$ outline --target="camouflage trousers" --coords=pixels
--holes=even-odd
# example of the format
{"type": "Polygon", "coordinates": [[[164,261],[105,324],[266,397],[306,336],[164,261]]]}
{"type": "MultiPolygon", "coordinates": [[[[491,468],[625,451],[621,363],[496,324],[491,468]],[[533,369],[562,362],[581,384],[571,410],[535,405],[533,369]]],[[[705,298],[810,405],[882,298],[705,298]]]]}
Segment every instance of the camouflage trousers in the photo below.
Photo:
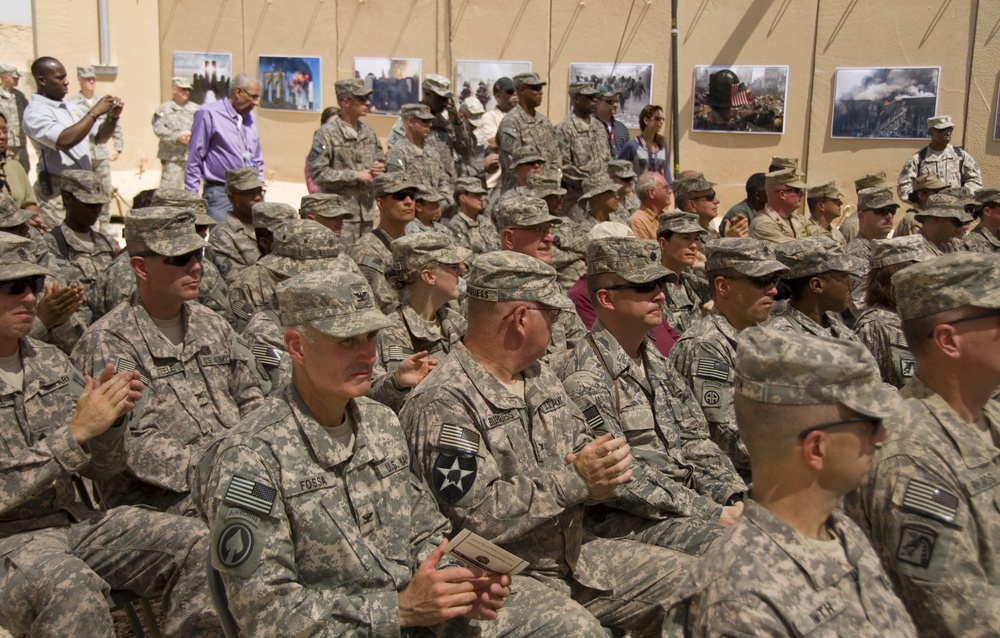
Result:
{"type": "Polygon", "coordinates": [[[87,637],[114,636],[112,621],[105,596],[112,589],[131,590],[145,597],[161,597],[165,619],[165,635],[178,637],[221,636],[222,632],[207,589],[206,563],[209,552],[208,531],[201,522],[135,508],[115,508],[95,518],[66,527],[52,528],[23,533],[0,540],[0,624],[16,634],[87,637]]]}
{"type": "Polygon", "coordinates": [[[700,556],[710,547],[712,543],[724,534],[726,529],[715,521],[692,517],[680,517],[661,520],[650,520],[619,511],[599,511],[589,516],[586,524],[589,531],[602,538],[631,540],[676,550],[694,556],[700,556]]]}
{"type": "Polygon", "coordinates": [[[169,188],[184,189],[184,176],[186,165],[186,161],[174,160],[161,160],[161,178],[159,188],[169,188]]]}

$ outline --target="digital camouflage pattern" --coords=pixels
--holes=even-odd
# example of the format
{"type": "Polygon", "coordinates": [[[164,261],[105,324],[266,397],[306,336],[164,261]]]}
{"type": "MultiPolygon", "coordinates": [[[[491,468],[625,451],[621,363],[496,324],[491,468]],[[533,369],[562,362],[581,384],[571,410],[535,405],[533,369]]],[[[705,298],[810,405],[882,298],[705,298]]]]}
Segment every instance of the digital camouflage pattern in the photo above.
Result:
{"type": "Polygon", "coordinates": [[[280,322],[277,299],[275,296],[265,307],[250,318],[242,334],[254,355],[259,367],[259,372],[270,381],[269,396],[278,396],[286,384],[291,381],[291,361],[285,349],[284,338],[285,331],[280,322]]]}
{"type": "Polygon", "coordinates": [[[1000,238],[995,234],[990,232],[980,223],[967,234],[962,241],[962,249],[969,252],[996,253],[1000,252],[1000,238]]]}
{"type": "Polygon", "coordinates": [[[996,284],[1000,275],[1000,256],[992,254],[972,253],[956,253],[915,264],[894,274],[892,280],[899,315],[904,320],[926,316],[967,305],[983,308],[1000,308],[1000,291],[996,284]]]}
{"type": "Polygon", "coordinates": [[[57,266],[60,279],[66,282],[79,282],[86,288],[92,287],[100,275],[110,264],[117,254],[119,249],[117,243],[109,236],[92,229],[88,232],[90,244],[82,240],[64,223],[56,228],[64,239],[64,245],[57,241],[56,236],[52,231],[42,236],[45,246],[54,257],[54,262],[57,266]]]}
{"type": "Polygon", "coordinates": [[[379,228],[363,236],[350,248],[349,255],[355,262],[374,292],[377,305],[385,313],[392,312],[400,303],[399,293],[388,283],[387,275],[392,262],[391,244],[392,240],[384,231],[379,228]]]}
{"type": "Polygon", "coordinates": [[[191,132],[195,114],[200,105],[190,101],[181,106],[172,100],[168,100],[157,107],[152,118],[153,131],[159,140],[157,157],[161,162],[162,170],[160,187],[183,188],[183,177],[188,155],[188,146],[177,141],[178,135],[183,132],[191,132]]]}
{"type": "Polygon", "coordinates": [[[754,277],[759,277],[774,274],[784,275],[789,269],[776,259],[774,246],[757,239],[749,238],[722,238],[705,244],[706,259],[705,272],[709,273],[730,268],[743,275],[754,277]]]}
{"type": "Polygon", "coordinates": [[[276,202],[258,202],[252,205],[252,222],[255,229],[264,229],[273,231],[282,223],[289,220],[293,220],[298,218],[298,211],[293,207],[287,204],[276,202]]]}
{"type": "Polygon", "coordinates": [[[870,352],[878,365],[883,381],[897,388],[902,388],[915,374],[915,361],[901,328],[901,320],[896,312],[882,307],[876,307],[864,310],[855,324],[855,333],[859,340],[870,352]]]}
{"type": "Polygon", "coordinates": [[[767,327],[775,331],[791,330],[803,334],[828,337],[844,340],[858,342],[858,338],[850,328],[846,326],[836,313],[830,312],[823,313],[822,323],[818,323],[810,317],[798,310],[790,303],[776,304],[766,324],[767,327]]]}
{"type": "Polygon", "coordinates": [[[670,271],[660,264],[659,247],[655,241],[638,239],[633,237],[604,237],[589,242],[587,249],[587,275],[595,275],[605,273],[613,273],[632,283],[644,283],[660,279],[670,275],[670,271]]]}
{"type": "Polygon", "coordinates": [[[982,188],[982,180],[980,168],[974,158],[964,150],[948,144],[944,151],[938,153],[928,148],[924,161],[920,162],[919,151],[908,158],[899,175],[897,182],[897,189],[900,199],[906,200],[908,195],[919,188],[914,182],[925,175],[935,175],[947,186],[967,186],[973,189],[982,188]]]}
{"type": "Polygon", "coordinates": [[[558,181],[561,180],[561,154],[557,134],[550,120],[537,110],[533,117],[528,115],[519,104],[506,114],[499,126],[496,136],[502,173],[501,190],[505,191],[513,189],[518,185],[512,169],[512,159],[524,146],[544,157],[545,162],[542,166],[542,174],[558,181]]]}
{"type": "Polygon", "coordinates": [[[564,196],[561,215],[574,220],[579,220],[586,216],[587,207],[585,202],[580,201],[588,177],[600,174],[606,176],[607,164],[611,159],[607,133],[602,123],[589,116],[581,118],[571,112],[555,128],[562,164],[561,180],[567,192],[564,196]]]}
{"type": "Polygon", "coordinates": [[[240,270],[256,263],[261,254],[252,225],[246,225],[230,213],[211,232],[209,239],[209,244],[213,250],[213,260],[223,278],[230,284],[235,276],[240,270]]]}
{"type": "Polygon", "coordinates": [[[426,147],[418,147],[407,139],[403,139],[391,147],[387,155],[386,166],[387,173],[398,172],[403,172],[415,183],[430,191],[444,193],[451,202],[451,180],[445,167],[442,163],[438,155],[426,147]]]}
{"type": "Polygon", "coordinates": [[[838,227],[832,225],[828,228],[823,227],[822,224],[811,215],[805,215],[803,223],[803,229],[806,237],[825,237],[834,240],[841,247],[845,246],[848,242],[838,227]]]}
{"type": "Polygon", "coordinates": [[[612,333],[597,320],[585,342],[577,347],[556,370],[569,396],[579,408],[596,436],[609,432],[628,441],[634,458],[633,479],[610,499],[590,510],[590,528],[601,537],[627,538],[699,555],[723,533],[724,528],[717,522],[723,506],[732,495],[747,489],[729,459],[709,438],[708,424],[687,386],[663,355],[647,343],[640,347],[642,367],[637,366],[619,344],[612,333]]]}
{"type": "Polygon", "coordinates": [[[482,211],[477,215],[475,221],[460,211],[445,223],[449,231],[456,239],[457,243],[471,250],[475,256],[500,249],[500,238],[492,219],[482,211]]]}
{"type": "Polygon", "coordinates": [[[555,282],[556,274],[552,267],[532,257],[515,252],[505,250],[491,253],[477,257],[473,262],[467,280],[467,295],[471,298],[494,302],[511,301],[536,301],[547,306],[564,310],[572,310],[573,304],[555,282]]]}
{"type": "Polygon", "coordinates": [[[664,320],[681,335],[698,323],[704,316],[702,306],[711,299],[711,291],[708,280],[703,275],[690,269],[682,273],[679,279],[673,278],[664,281],[662,288],[665,295],[664,306],[664,320]]]}
{"type": "Polygon", "coordinates": [[[508,198],[501,200],[493,213],[497,229],[502,230],[511,227],[529,227],[545,223],[549,223],[554,227],[564,223],[564,219],[550,214],[545,200],[527,195],[513,194],[508,198]]]}
{"type": "Polygon", "coordinates": [[[172,256],[183,255],[206,246],[206,242],[195,230],[196,213],[194,209],[181,209],[165,206],[155,206],[146,208],[133,209],[126,218],[124,238],[127,242],[142,242],[152,251],[161,255],[172,256]]]}
{"type": "Polygon", "coordinates": [[[339,195],[331,193],[316,193],[303,196],[300,201],[300,213],[304,218],[308,213],[319,217],[332,218],[340,217],[349,218],[356,217],[349,202],[339,195]]]}
{"type": "Polygon", "coordinates": [[[797,279],[816,276],[829,272],[842,272],[859,275],[864,267],[863,263],[844,253],[840,244],[828,237],[810,237],[782,243],[776,249],[777,259],[788,267],[788,272],[783,276],[788,279],[797,279]]]}
{"type": "Polygon", "coordinates": [[[326,270],[297,275],[286,282],[277,290],[277,296],[281,323],[285,328],[307,324],[324,333],[340,339],[381,329],[389,324],[389,319],[382,314],[374,303],[371,289],[361,275],[351,272],[326,270]]]}
{"type": "Polygon", "coordinates": [[[747,499],[745,511],[730,531],[705,554],[679,592],[671,609],[664,636],[812,636],[905,637],[917,635],[906,610],[895,595],[878,559],[859,528],[835,509],[826,527],[843,549],[842,557],[833,556],[812,545],[798,532],[751,499],[747,499]]]}

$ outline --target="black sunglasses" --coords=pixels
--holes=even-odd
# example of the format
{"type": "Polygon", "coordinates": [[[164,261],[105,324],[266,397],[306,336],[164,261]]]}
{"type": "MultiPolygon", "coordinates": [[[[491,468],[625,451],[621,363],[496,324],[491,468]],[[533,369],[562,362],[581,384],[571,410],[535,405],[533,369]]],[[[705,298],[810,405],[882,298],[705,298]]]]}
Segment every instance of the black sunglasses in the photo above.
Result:
{"type": "Polygon", "coordinates": [[[29,288],[33,294],[38,295],[44,288],[45,277],[42,275],[37,275],[8,281],[0,283],[0,294],[21,295],[29,288]]]}
{"type": "Polygon", "coordinates": [[[715,199],[717,194],[714,190],[710,190],[704,195],[691,198],[692,200],[703,199],[711,201],[715,199]]]}
{"type": "Polygon", "coordinates": [[[811,433],[815,431],[819,431],[841,425],[855,423],[870,423],[873,427],[871,435],[877,437],[883,426],[883,421],[881,418],[869,417],[855,417],[810,427],[804,430],[798,434],[798,439],[803,440],[811,433]]]}
{"type": "Polygon", "coordinates": [[[393,193],[392,192],[391,196],[394,200],[399,201],[403,201],[408,198],[416,201],[417,191],[411,190],[405,190],[393,193]]]}
{"type": "Polygon", "coordinates": [[[780,276],[772,275],[767,276],[756,277],[744,276],[725,276],[725,278],[733,280],[745,280],[750,282],[755,287],[759,289],[765,289],[777,284],[780,279],[780,276]]]}
{"type": "Polygon", "coordinates": [[[147,257],[159,256],[165,265],[177,267],[183,267],[188,265],[192,258],[197,259],[200,263],[203,258],[204,249],[200,248],[194,251],[180,255],[172,256],[165,256],[152,251],[148,251],[136,253],[134,256],[147,257]]]}
{"type": "Polygon", "coordinates": [[[666,276],[652,281],[641,283],[630,283],[607,286],[603,288],[606,290],[633,290],[641,294],[647,294],[659,289],[666,280],[666,276]]]}

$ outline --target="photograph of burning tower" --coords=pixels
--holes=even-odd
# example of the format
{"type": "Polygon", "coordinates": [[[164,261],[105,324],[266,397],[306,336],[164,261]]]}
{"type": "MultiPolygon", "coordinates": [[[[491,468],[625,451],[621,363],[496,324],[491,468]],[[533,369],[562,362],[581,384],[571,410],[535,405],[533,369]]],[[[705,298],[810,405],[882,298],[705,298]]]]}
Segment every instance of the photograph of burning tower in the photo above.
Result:
{"type": "Polygon", "coordinates": [[[832,125],[832,136],[842,138],[878,138],[919,139],[928,138],[926,120],[936,114],[940,67],[898,67],[894,68],[853,68],[837,69],[836,73],[832,125]]]}

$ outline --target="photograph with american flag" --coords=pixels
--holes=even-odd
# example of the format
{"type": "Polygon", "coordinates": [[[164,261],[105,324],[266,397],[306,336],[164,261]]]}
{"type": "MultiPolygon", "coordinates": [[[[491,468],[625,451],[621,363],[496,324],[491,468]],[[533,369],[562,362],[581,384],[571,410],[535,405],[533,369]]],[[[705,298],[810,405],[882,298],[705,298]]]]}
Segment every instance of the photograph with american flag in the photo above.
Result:
{"type": "Polygon", "coordinates": [[[746,66],[696,65],[694,73],[694,97],[692,127],[693,131],[780,134],[784,132],[785,107],[787,89],[788,66],[746,66]]]}

